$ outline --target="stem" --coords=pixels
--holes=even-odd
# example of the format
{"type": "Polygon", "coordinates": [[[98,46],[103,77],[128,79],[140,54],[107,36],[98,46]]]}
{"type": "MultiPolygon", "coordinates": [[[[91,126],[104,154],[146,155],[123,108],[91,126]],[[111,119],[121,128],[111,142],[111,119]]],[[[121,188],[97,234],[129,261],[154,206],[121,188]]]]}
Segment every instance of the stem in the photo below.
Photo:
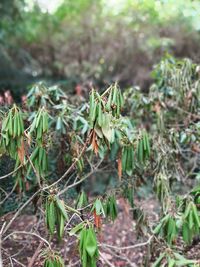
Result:
{"type": "Polygon", "coordinates": [[[105,92],[100,96],[103,97],[114,87],[112,85],[110,86],[105,90],[107,91],[103,91],[105,92]]]}

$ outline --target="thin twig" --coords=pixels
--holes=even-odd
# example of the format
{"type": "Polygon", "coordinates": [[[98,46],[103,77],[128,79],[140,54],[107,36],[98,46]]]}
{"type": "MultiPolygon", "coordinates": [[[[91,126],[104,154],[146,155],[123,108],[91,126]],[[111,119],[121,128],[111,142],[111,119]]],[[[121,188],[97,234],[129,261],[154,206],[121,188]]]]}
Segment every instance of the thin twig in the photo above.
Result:
{"type": "Polygon", "coordinates": [[[0,203],[1,205],[11,196],[9,195],[13,195],[12,194],[16,188],[17,186],[17,182],[16,182],[12,189],[0,203]]]}
{"type": "Polygon", "coordinates": [[[107,251],[108,249],[108,252],[117,258],[121,259],[125,261],[132,267],[136,267],[136,264],[131,262],[127,257],[128,256],[123,256],[116,253],[120,253],[119,252],[115,253],[111,250],[113,249],[106,248],[107,251]]]}
{"type": "Polygon", "coordinates": [[[154,236],[150,236],[150,238],[145,242],[129,246],[123,247],[119,247],[111,245],[105,244],[101,244],[98,246],[111,248],[113,249],[118,250],[124,250],[133,249],[139,247],[148,245],[151,241],[151,240],[153,237],[154,236]]]}
{"type": "Polygon", "coordinates": [[[10,237],[11,236],[15,234],[22,234],[27,235],[34,236],[40,239],[49,246],[50,249],[51,247],[51,246],[49,242],[45,239],[39,235],[35,233],[23,231],[15,231],[11,233],[10,234],[3,238],[3,242],[4,241],[10,237]]]}
{"type": "Polygon", "coordinates": [[[35,261],[39,254],[42,247],[44,243],[44,241],[41,241],[39,244],[39,245],[32,257],[28,265],[28,267],[32,267],[35,261]]]}
{"type": "Polygon", "coordinates": [[[0,181],[2,179],[4,179],[10,176],[19,170],[22,166],[23,165],[21,165],[16,168],[16,169],[9,173],[5,175],[0,177],[0,181]]]}
{"type": "Polygon", "coordinates": [[[11,267],[14,267],[12,260],[11,256],[10,258],[9,256],[9,262],[10,260],[11,267]]]}
{"type": "Polygon", "coordinates": [[[2,234],[2,235],[5,234],[10,227],[13,222],[23,209],[34,199],[39,192],[41,192],[41,189],[40,189],[32,195],[18,210],[14,215],[5,228],[2,234]]]}
{"type": "Polygon", "coordinates": [[[96,168],[89,173],[86,175],[80,180],[68,186],[59,192],[58,192],[57,196],[59,196],[63,194],[69,189],[76,186],[81,183],[89,177],[95,172],[97,171],[95,169],[96,169],[101,165],[102,161],[102,160],[97,164],[96,168]]]}
{"type": "Polygon", "coordinates": [[[92,132],[91,132],[87,138],[87,139],[79,155],[78,156],[67,170],[59,179],[50,185],[43,188],[43,190],[46,190],[54,186],[67,176],[70,171],[75,167],[77,162],[81,157],[85,151],[89,142],[90,141],[92,132]]]}
{"type": "Polygon", "coordinates": [[[6,223],[4,221],[4,223],[1,228],[0,233],[0,267],[3,267],[3,263],[1,250],[2,242],[2,234],[6,223]]]}
{"type": "Polygon", "coordinates": [[[67,266],[69,267],[71,267],[75,266],[80,263],[80,260],[77,261],[73,263],[71,263],[67,266]]]}
{"type": "Polygon", "coordinates": [[[26,266],[14,258],[11,259],[16,262],[18,264],[23,267],[27,267],[26,266]]]}
{"type": "Polygon", "coordinates": [[[39,187],[41,188],[40,177],[40,176],[33,164],[33,163],[30,158],[28,154],[26,155],[28,159],[28,160],[31,165],[31,167],[32,167],[35,174],[36,175],[39,187]]]}
{"type": "Polygon", "coordinates": [[[56,182],[52,183],[52,184],[40,189],[31,196],[18,210],[10,221],[5,228],[4,233],[8,230],[13,222],[22,210],[37,196],[40,192],[44,190],[44,191],[52,187],[58,183],[64,178],[65,178],[68,173],[73,169],[76,164],[76,163],[80,158],[85,151],[90,140],[91,134],[89,134],[89,135],[80,154],[79,155],[76,159],[67,170],[56,182]]]}
{"type": "Polygon", "coordinates": [[[115,267],[108,259],[107,260],[105,256],[104,258],[104,256],[100,251],[99,253],[100,257],[103,264],[104,264],[105,261],[106,263],[107,264],[111,267],[115,267]],[[103,260],[102,261],[102,259],[103,259],[103,260]]]}

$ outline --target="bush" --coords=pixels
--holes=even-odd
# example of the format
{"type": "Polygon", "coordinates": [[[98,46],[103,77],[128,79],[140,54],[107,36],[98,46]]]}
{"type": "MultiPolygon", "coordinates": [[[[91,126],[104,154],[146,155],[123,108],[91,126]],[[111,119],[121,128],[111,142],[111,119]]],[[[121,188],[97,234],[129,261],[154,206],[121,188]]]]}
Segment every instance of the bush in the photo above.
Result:
{"type": "MultiPolygon", "coordinates": [[[[137,223],[136,229],[139,236],[150,236],[146,244],[158,244],[158,250],[151,251],[157,258],[153,266],[158,266],[162,263],[172,266],[195,266],[198,261],[186,259],[179,248],[175,246],[182,236],[185,243],[190,245],[200,231],[199,202],[200,189],[194,185],[198,181],[199,165],[199,96],[200,92],[199,67],[190,60],[178,60],[168,55],[155,68],[152,74],[155,82],[150,88],[149,93],[144,93],[137,88],[126,89],[123,95],[117,84],[110,86],[101,94],[93,88],[89,95],[89,101],[79,103],[71,101],[65,93],[56,86],[48,87],[41,83],[34,85],[27,96],[27,104],[21,108],[15,105],[2,112],[1,149],[1,154],[9,156],[16,163],[12,173],[1,177],[5,181],[8,176],[12,175],[14,180],[14,189],[20,194],[30,194],[29,198],[14,214],[11,220],[4,227],[1,234],[5,237],[12,223],[23,209],[33,200],[41,200],[35,205],[40,207],[39,212],[45,223],[48,231],[42,238],[49,249],[43,253],[44,261],[44,266],[64,266],[62,259],[52,248],[47,240],[49,236],[57,235],[58,240],[71,235],[77,237],[81,262],[83,266],[96,266],[99,256],[99,244],[97,235],[106,220],[114,221],[117,217],[118,212],[116,199],[121,196],[128,200],[131,206],[130,211],[137,223]],[[88,183],[87,179],[99,171],[103,173],[113,167],[119,181],[111,190],[107,187],[103,194],[96,196],[88,197],[84,187],[77,188],[79,193],[76,202],[68,196],[69,189],[88,183]],[[137,195],[142,184],[151,181],[151,185],[160,203],[159,221],[151,226],[143,209],[135,203],[133,195],[137,195]],[[61,161],[63,168],[60,175],[57,167],[61,161]],[[79,221],[73,219],[76,214],[79,221]],[[67,178],[67,183],[61,183],[67,178]]],[[[1,203],[5,202],[6,196],[1,203]]]]}

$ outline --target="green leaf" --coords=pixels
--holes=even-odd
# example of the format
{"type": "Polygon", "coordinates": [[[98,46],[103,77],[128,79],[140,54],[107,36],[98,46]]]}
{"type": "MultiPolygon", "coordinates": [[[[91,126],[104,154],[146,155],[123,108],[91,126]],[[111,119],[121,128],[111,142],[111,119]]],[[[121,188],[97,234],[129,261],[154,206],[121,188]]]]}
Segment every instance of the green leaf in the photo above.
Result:
{"type": "Polygon", "coordinates": [[[95,233],[93,229],[91,228],[90,228],[87,230],[87,234],[85,244],[85,248],[87,252],[90,256],[91,258],[94,257],[95,254],[97,249],[97,242],[95,233]]]}
{"type": "Polygon", "coordinates": [[[113,130],[110,126],[110,119],[107,118],[109,118],[107,114],[106,117],[107,123],[103,124],[101,130],[102,128],[102,132],[103,134],[110,143],[114,142],[113,141],[113,130]]]}
{"type": "Polygon", "coordinates": [[[199,218],[198,211],[195,204],[194,203],[192,207],[193,211],[193,215],[196,222],[199,228],[200,228],[200,222],[199,218]]]}
{"type": "Polygon", "coordinates": [[[55,205],[54,201],[51,201],[49,205],[49,214],[48,212],[49,220],[48,218],[49,225],[49,229],[52,235],[54,232],[55,226],[56,216],[55,216],[56,214],[55,209],[55,205]]]}
{"type": "Polygon", "coordinates": [[[60,240],[63,236],[64,232],[64,226],[65,218],[62,214],[61,212],[59,219],[58,232],[58,236],[60,240]]]}
{"type": "Polygon", "coordinates": [[[97,215],[101,215],[102,213],[105,217],[105,214],[103,206],[99,198],[97,198],[93,205],[92,210],[93,212],[95,208],[95,210],[97,215]]]}
{"type": "Polygon", "coordinates": [[[75,234],[81,230],[82,230],[84,226],[84,222],[81,222],[81,223],[77,225],[73,228],[71,230],[69,233],[70,237],[71,236],[75,234]]]}
{"type": "Polygon", "coordinates": [[[191,241],[191,235],[189,227],[187,222],[184,222],[182,227],[182,231],[183,239],[188,245],[191,241]]]}
{"type": "Polygon", "coordinates": [[[82,208],[88,204],[87,197],[84,191],[82,191],[78,199],[77,204],[77,209],[81,209],[82,208]]]}
{"type": "Polygon", "coordinates": [[[86,228],[82,228],[81,232],[80,233],[79,251],[81,255],[82,255],[82,254],[85,249],[85,244],[87,233],[87,229],[86,228]]]}
{"type": "Polygon", "coordinates": [[[62,122],[61,117],[58,117],[57,119],[56,126],[56,130],[59,130],[57,131],[61,130],[62,126],[62,122]]]}
{"type": "Polygon", "coordinates": [[[168,267],[174,267],[176,263],[175,260],[170,258],[168,262],[168,267]]]}
{"type": "Polygon", "coordinates": [[[57,206],[62,214],[67,221],[68,219],[68,215],[65,209],[64,202],[62,201],[57,197],[56,198],[56,202],[57,206]]]}
{"type": "Polygon", "coordinates": [[[164,253],[160,254],[160,255],[157,259],[153,264],[152,267],[160,267],[161,265],[160,264],[163,259],[165,255],[165,253],[164,253]]]}

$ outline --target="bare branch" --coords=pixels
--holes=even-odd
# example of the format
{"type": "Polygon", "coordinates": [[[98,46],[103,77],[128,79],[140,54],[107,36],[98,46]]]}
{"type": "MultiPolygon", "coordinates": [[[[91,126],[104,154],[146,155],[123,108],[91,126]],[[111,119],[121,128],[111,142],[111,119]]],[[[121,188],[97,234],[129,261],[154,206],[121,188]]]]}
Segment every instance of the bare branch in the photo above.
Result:
{"type": "Polygon", "coordinates": [[[153,236],[149,236],[151,237],[145,242],[129,246],[123,247],[119,247],[111,245],[105,244],[101,244],[98,246],[111,248],[113,249],[118,250],[124,250],[133,249],[139,247],[145,246],[149,244],[150,243],[152,238],[153,238],[153,236]]]}

